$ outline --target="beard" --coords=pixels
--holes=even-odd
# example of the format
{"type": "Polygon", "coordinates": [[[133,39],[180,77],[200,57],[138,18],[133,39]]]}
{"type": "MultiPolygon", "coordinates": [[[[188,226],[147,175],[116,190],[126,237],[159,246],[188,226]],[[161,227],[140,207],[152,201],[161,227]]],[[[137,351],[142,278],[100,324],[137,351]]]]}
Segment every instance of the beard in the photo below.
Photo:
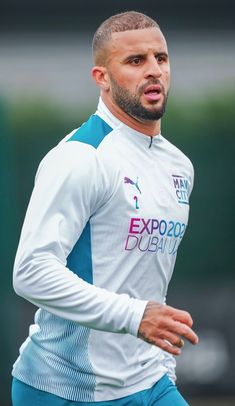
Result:
{"type": "Polygon", "coordinates": [[[155,121],[161,119],[165,112],[167,102],[168,94],[166,94],[161,86],[161,89],[163,97],[163,101],[160,106],[149,108],[144,107],[141,103],[140,98],[143,93],[146,86],[152,85],[162,85],[158,80],[152,80],[147,83],[143,86],[139,88],[137,95],[132,95],[129,90],[124,88],[120,87],[113,77],[111,77],[111,83],[112,95],[113,99],[116,103],[124,112],[138,120],[155,121]]]}

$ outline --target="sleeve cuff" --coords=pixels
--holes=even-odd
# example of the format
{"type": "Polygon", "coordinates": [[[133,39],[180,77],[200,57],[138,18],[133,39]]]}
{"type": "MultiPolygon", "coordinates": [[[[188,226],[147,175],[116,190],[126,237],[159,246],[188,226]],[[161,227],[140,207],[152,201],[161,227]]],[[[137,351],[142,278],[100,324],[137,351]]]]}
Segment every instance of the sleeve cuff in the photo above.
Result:
{"type": "Polygon", "coordinates": [[[140,324],[143,317],[144,312],[147,305],[148,301],[140,300],[136,299],[132,299],[132,316],[130,322],[129,329],[129,333],[137,337],[140,324]]]}

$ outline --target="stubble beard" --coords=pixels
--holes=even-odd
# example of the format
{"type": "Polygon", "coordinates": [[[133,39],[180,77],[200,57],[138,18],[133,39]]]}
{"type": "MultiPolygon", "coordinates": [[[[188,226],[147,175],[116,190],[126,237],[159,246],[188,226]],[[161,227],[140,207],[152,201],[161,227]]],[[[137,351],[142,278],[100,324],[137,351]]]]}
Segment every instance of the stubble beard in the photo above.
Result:
{"type": "Polygon", "coordinates": [[[159,84],[159,81],[157,80],[149,82],[144,86],[140,88],[137,95],[132,95],[128,89],[125,89],[119,86],[117,82],[113,78],[111,79],[112,97],[115,102],[124,112],[138,120],[156,121],[162,118],[165,112],[167,102],[168,94],[166,94],[162,88],[163,101],[160,105],[152,108],[148,108],[144,107],[141,103],[140,98],[143,93],[145,87],[150,85],[159,84]]]}

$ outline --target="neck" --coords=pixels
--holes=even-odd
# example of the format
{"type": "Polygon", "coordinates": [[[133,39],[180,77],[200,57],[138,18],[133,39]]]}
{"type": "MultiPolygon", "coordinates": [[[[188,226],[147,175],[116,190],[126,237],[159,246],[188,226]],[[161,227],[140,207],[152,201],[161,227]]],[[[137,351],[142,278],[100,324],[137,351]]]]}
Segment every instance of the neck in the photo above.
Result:
{"type": "Polygon", "coordinates": [[[160,134],[161,126],[161,121],[160,119],[155,121],[145,120],[136,119],[136,118],[126,113],[116,104],[108,97],[106,97],[106,94],[101,94],[102,100],[113,115],[126,125],[135,130],[144,134],[144,135],[151,136],[155,136],[156,134],[160,134]]]}

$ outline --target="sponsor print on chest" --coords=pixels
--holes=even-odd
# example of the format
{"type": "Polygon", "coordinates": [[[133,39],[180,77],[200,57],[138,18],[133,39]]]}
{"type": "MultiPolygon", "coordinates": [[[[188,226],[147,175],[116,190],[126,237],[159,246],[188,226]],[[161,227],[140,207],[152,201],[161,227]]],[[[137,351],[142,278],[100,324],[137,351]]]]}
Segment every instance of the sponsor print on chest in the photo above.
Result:
{"type": "Polygon", "coordinates": [[[187,179],[181,175],[173,174],[167,178],[167,182],[159,187],[156,198],[153,193],[153,199],[150,198],[152,194],[148,192],[145,198],[144,188],[141,184],[141,178],[138,176],[124,176],[123,180],[125,188],[127,189],[128,201],[132,204],[131,216],[128,221],[128,232],[125,241],[124,247],[125,251],[136,251],[171,255],[175,255],[186,229],[188,217],[188,193],[189,183],[187,179]]]}

